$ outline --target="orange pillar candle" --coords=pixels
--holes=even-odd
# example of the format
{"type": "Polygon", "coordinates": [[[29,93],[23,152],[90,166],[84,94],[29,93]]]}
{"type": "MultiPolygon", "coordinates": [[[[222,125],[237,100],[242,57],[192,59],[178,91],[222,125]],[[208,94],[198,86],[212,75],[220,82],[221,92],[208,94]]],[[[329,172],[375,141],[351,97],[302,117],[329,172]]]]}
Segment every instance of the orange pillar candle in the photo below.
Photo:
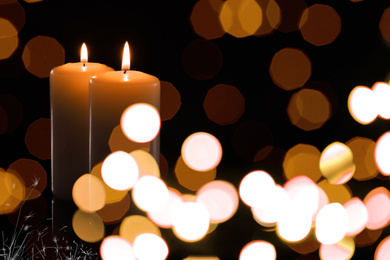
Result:
{"type": "Polygon", "coordinates": [[[87,51],[85,44],[83,44],[81,54],[81,62],[64,64],[53,69],[50,74],[50,93],[51,115],[51,163],[52,193],[58,198],[66,200],[72,200],[72,190],[74,182],[82,175],[89,172],[89,81],[92,76],[105,72],[114,70],[113,69],[100,63],[88,62],[87,51]]]}
{"type": "MultiPolygon", "coordinates": [[[[105,159],[114,150],[110,149],[109,140],[114,128],[120,125],[121,116],[126,109],[130,106],[137,103],[145,103],[154,106],[160,113],[160,82],[157,77],[135,70],[130,70],[130,55],[128,43],[126,42],[123,54],[122,67],[122,71],[111,71],[92,77],[90,81],[90,170],[97,164],[105,159]]],[[[158,162],[160,153],[159,148],[159,135],[155,139],[143,146],[158,162]]],[[[130,152],[130,149],[125,152],[130,152]]]]}

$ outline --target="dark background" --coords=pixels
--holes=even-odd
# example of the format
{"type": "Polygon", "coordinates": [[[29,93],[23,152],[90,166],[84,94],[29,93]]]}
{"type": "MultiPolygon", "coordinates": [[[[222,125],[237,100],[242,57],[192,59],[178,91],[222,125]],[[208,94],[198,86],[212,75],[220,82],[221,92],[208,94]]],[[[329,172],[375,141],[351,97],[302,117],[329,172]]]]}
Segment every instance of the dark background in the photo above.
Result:
{"type": "MultiPolygon", "coordinates": [[[[36,3],[19,2],[25,12],[25,23],[19,34],[20,44],[11,61],[0,61],[0,93],[12,94],[23,106],[23,119],[14,131],[0,134],[0,167],[6,169],[11,163],[20,158],[36,159],[48,172],[48,184],[43,194],[47,201],[48,223],[51,215],[50,160],[42,160],[29,153],[24,141],[27,129],[31,123],[40,118],[50,118],[49,78],[38,78],[24,69],[20,59],[14,58],[23,52],[24,45],[31,39],[39,35],[49,36],[57,40],[65,49],[65,62],[78,62],[81,43],[85,42],[88,46],[89,60],[105,64],[120,71],[123,43],[129,41],[131,52],[131,68],[154,75],[161,80],[172,83],[181,94],[181,108],[173,118],[162,123],[161,136],[161,153],[168,162],[167,183],[185,193],[189,191],[177,184],[173,175],[173,169],[180,152],[181,144],[189,134],[199,131],[210,132],[221,141],[224,155],[217,174],[217,179],[231,181],[237,188],[243,176],[251,170],[260,169],[269,171],[277,183],[283,184],[282,153],[268,160],[258,162],[237,156],[232,143],[236,129],[245,122],[256,121],[264,123],[272,134],[272,140],[264,140],[285,151],[299,143],[313,144],[321,151],[329,144],[335,141],[345,142],[356,136],[368,137],[376,141],[378,137],[388,130],[389,123],[381,118],[368,125],[359,125],[350,115],[347,108],[347,101],[350,91],[357,85],[372,86],[376,81],[388,81],[388,66],[390,59],[389,43],[384,40],[379,29],[379,23],[383,12],[390,4],[382,0],[367,0],[355,3],[347,0],[305,1],[308,6],[318,2],[332,6],[340,16],[342,23],[341,32],[333,43],[323,46],[315,46],[305,41],[299,31],[284,33],[276,30],[267,36],[236,38],[228,34],[210,41],[219,49],[222,66],[213,77],[203,80],[196,79],[187,73],[183,65],[183,55],[189,44],[198,41],[207,41],[195,33],[190,22],[191,11],[197,1],[94,1],[46,0],[36,3]],[[294,47],[304,50],[311,59],[312,71],[309,81],[318,81],[328,83],[337,95],[333,116],[319,130],[305,131],[291,124],[286,111],[289,98],[298,90],[286,91],[279,88],[273,83],[269,73],[269,66],[274,54],[285,47],[294,47]],[[237,122],[223,127],[208,119],[203,108],[203,102],[208,90],[219,83],[230,84],[238,88],[245,98],[245,112],[237,122]],[[16,73],[3,73],[11,70],[16,73]]],[[[239,210],[232,219],[220,225],[212,235],[199,242],[187,244],[176,239],[169,230],[162,230],[170,250],[169,259],[181,259],[189,255],[216,255],[222,259],[237,259],[240,251],[244,245],[255,239],[267,240],[275,245],[279,259],[317,259],[317,252],[302,258],[283,243],[274,232],[264,231],[252,218],[249,208],[240,203],[239,210]]],[[[388,185],[388,181],[376,179],[362,183],[352,180],[349,184],[355,196],[363,197],[374,187],[388,185]]],[[[353,259],[372,259],[376,246],[389,232],[385,230],[376,244],[366,248],[357,248],[353,259]]],[[[0,226],[8,226],[7,219],[4,215],[0,226]]],[[[199,64],[206,64],[199,58],[199,64]]]]}

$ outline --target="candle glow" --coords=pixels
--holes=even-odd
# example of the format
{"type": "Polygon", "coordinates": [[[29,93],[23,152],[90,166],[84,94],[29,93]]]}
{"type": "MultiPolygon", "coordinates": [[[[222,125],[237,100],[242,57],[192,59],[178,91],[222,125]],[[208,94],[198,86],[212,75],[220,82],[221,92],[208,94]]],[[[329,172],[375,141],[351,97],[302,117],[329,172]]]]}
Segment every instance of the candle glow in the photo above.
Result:
{"type": "Polygon", "coordinates": [[[128,42],[126,41],[123,52],[122,61],[122,70],[126,71],[125,72],[130,69],[130,51],[128,42]]]}
{"type": "Polygon", "coordinates": [[[83,43],[81,49],[80,61],[85,64],[87,61],[88,63],[88,53],[87,48],[85,43],[83,43]]]}

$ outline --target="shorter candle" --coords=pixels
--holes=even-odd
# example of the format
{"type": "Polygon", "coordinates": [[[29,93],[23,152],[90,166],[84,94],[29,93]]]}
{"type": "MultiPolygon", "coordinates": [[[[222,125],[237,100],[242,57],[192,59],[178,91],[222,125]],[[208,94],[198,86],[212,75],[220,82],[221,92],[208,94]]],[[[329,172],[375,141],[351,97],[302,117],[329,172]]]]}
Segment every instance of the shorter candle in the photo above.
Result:
{"type": "MultiPolygon", "coordinates": [[[[159,113],[160,109],[160,82],[157,77],[138,71],[130,70],[130,53],[127,41],[124,48],[122,63],[122,71],[111,71],[97,75],[90,80],[90,170],[98,163],[104,160],[111,152],[109,145],[109,139],[114,128],[120,125],[121,116],[126,109],[130,106],[137,103],[145,103],[153,106],[159,113]]],[[[150,146],[149,152],[159,163],[159,135],[153,141],[149,142],[150,146]]]]}
{"type": "Polygon", "coordinates": [[[72,200],[72,191],[73,185],[78,178],[89,171],[89,81],[92,76],[105,72],[114,70],[106,65],[98,63],[88,62],[87,46],[83,44],[81,52],[81,61],[76,63],[68,63],[57,67],[52,70],[50,74],[50,92],[51,114],[51,145],[52,143],[51,158],[52,191],[55,197],[66,200],[72,200]]]}

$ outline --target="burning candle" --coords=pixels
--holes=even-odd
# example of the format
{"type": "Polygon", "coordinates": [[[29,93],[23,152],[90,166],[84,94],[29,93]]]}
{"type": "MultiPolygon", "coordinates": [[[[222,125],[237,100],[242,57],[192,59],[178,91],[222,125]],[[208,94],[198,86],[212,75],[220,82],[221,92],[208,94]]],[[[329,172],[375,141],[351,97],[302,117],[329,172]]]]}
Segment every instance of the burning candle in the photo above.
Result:
{"type": "Polygon", "coordinates": [[[114,70],[113,69],[100,63],[88,62],[88,56],[86,47],[84,43],[81,49],[81,61],[76,63],[68,63],[57,67],[52,70],[50,74],[50,92],[51,114],[51,160],[52,192],[58,198],[68,200],[72,200],[72,189],[73,185],[78,178],[89,171],[89,81],[92,76],[105,72],[114,70]]]}
{"type": "MultiPolygon", "coordinates": [[[[128,43],[126,42],[124,49],[122,61],[122,71],[110,71],[92,77],[90,81],[90,170],[98,163],[104,160],[112,151],[109,146],[109,140],[114,128],[120,124],[122,115],[125,110],[132,105],[139,103],[147,104],[152,106],[158,111],[160,111],[160,82],[157,77],[135,70],[130,70],[130,52],[128,43]]],[[[148,147],[147,149],[154,158],[159,162],[159,136],[149,142],[145,142],[148,147]]],[[[129,139],[128,142],[133,142],[129,139]]],[[[130,150],[125,151],[130,153],[130,150]]]]}

